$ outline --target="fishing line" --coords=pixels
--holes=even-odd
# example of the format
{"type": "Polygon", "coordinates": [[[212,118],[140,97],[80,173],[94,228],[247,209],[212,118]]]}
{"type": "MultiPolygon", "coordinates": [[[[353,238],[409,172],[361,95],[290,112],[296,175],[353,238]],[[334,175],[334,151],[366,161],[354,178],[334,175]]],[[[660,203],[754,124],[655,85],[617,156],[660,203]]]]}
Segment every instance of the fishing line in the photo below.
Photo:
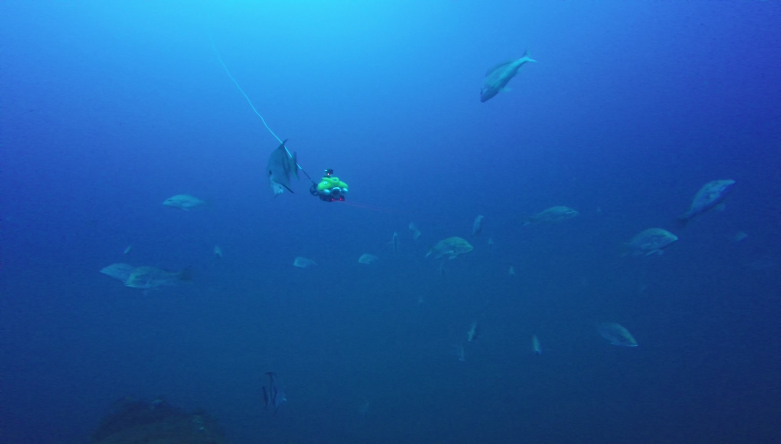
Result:
{"type": "MultiPolygon", "coordinates": [[[[254,106],[250,99],[230,72],[228,68],[222,59],[218,51],[213,39],[210,34],[210,42],[219,62],[224,69],[227,75],[247,101],[254,112],[261,120],[265,127],[276,140],[282,145],[283,142],[273,131],[268,125],[263,117],[254,106]]],[[[316,183],[300,165],[296,163],[296,165],[313,184],[316,183]]],[[[293,157],[289,150],[283,145],[289,157],[293,157]]]]}

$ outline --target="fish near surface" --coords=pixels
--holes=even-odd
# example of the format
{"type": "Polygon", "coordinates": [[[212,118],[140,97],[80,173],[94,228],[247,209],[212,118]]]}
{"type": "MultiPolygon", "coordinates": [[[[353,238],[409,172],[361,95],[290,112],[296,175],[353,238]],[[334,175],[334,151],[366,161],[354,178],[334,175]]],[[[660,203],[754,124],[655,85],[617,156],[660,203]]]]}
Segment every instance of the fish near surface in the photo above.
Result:
{"type": "Polygon", "coordinates": [[[171,286],[193,281],[190,267],[178,272],[174,272],[168,271],[154,267],[146,266],[141,266],[136,268],[126,280],[125,285],[131,288],[148,290],[164,286],[171,286]]]}
{"type": "Polygon", "coordinates": [[[678,240],[678,237],[666,230],[659,228],[650,228],[639,233],[633,237],[627,245],[632,254],[636,256],[641,255],[649,256],[653,254],[662,255],[664,249],[668,247],[678,240]]]}
{"type": "Polygon", "coordinates": [[[483,222],[484,216],[480,215],[479,214],[473,222],[472,237],[474,237],[478,236],[481,232],[483,228],[483,222]]]}
{"type": "Polygon", "coordinates": [[[694,198],[690,207],[684,214],[677,218],[677,221],[680,226],[685,226],[691,219],[708,211],[722,204],[724,200],[732,190],[736,182],[733,180],[730,179],[726,180],[717,180],[706,183],[697,193],[694,198]]]}
{"type": "Polygon", "coordinates": [[[445,256],[446,256],[450,259],[454,259],[458,256],[471,252],[473,250],[473,246],[468,242],[462,238],[458,237],[451,237],[440,241],[427,252],[426,257],[433,255],[436,260],[445,256]]]}
{"type": "Polygon", "coordinates": [[[170,197],[163,202],[163,205],[188,211],[195,208],[203,207],[208,206],[206,202],[195,197],[190,195],[184,194],[181,194],[170,197]]]}
{"type": "Polygon", "coordinates": [[[287,138],[271,154],[268,160],[266,170],[268,177],[270,186],[275,196],[283,193],[285,189],[290,192],[294,193],[290,187],[290,178],[292,174],[298,179],[298,170],[296,153],[289,155],[285,145],[287,138]]]}
{"type": "Polygon", "coordinates": [[[509,61],[501,63],[488,70],[481,92],[481,102],[485,102],[495,96],[500,92],[506,89],[506,85],[517,73],[522,66],[528,62],[536,62],[536,60],[530,59],[527,50],[521,58],[513,61],[509,61]]]}
{"type": "Polygon", "coordinates": [[[638,345],[636,341],[629,331],[618,323],[602,323],[597,326],[597,330],[600,335],[601,336],[606,339],[613,345],[627,347],[637,347],[638,345]]]}
{"type": "Polygon", "coordinates": [[[545,223],[554,223],[573,218],[579,215],[579,212],[571,208],[564,206],[554,206],[532,216],[527,219],[522,225],[524,226],[532,224],[545,223]]]}

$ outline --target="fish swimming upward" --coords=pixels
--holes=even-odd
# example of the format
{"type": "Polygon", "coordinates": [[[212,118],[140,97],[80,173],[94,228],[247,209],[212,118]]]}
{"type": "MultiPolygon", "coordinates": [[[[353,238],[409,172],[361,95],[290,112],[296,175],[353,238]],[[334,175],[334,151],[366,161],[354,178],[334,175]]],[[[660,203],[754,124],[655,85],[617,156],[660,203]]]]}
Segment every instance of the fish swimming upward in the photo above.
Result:
{"type": "Polygon", "coordinates": [[[531,59],[526,51],[520,59],[504,62],[497,65],[488,70],[481,92],[481,102],[485,102],[498,94],[499,92],[506,91],[506,86],[511,79],[516,75],[520,68],[528,62],[536,62],[536,60],[531,59]]]}
{"type": "Polygon", "coordinates": [[[287,401],[284,389],[276,373],[272,372],[266,372],[265,375],[269,377],[269,382],[268,386],[263,386],[262,388],[265,408],[272,406],[274,410],[273,414],[276,414],[280,406],[287,401]]]}
{"type": "Polygon", "coordinates": [[[421,234],[420,230],[417,227],[414,223],[410,222],[409,227],[413,240],[416,240],[420,238],[421,234]]]}
{"type": "Polygon", "coordinates": [[[398,253],[400,248],[399,241],[399,236],[397,232],[394,232],[392,238],[390,242],[390,244],[394,253],[398,253]]]}
{"type": "Polygon", "coordinates": [[[532,350],[533,354],[537,355],[541,355],[542,353],[542,348],[541,344],[537,335],[533,335],[532,338],[532,350]]]}
{"type": "Polygon", "coordinates": [[[481,232],[483,228],[483,222],[484,216],[482,215],[478,215],[473,222],[472,237],[477,237],[481,232]]]}

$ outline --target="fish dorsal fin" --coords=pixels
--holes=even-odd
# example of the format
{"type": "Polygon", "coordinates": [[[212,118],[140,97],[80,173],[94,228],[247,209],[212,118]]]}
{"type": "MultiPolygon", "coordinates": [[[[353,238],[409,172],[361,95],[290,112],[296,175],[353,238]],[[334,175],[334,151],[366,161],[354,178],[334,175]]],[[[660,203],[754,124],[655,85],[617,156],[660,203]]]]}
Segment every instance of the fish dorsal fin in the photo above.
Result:
{"type": "Polygon", "coordinates": [[[502,62],[496,65],[491,68],[486,72],[486,76],[488,76],[492,73],[501,68],[509,64],[514,62],[514,60],[507,60],[509,61],[502,62]]]}

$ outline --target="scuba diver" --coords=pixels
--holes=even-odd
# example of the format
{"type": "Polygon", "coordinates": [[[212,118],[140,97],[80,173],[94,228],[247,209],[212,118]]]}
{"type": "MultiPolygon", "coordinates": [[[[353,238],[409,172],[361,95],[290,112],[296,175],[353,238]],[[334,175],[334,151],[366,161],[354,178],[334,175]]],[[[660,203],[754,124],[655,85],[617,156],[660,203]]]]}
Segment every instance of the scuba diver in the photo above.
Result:
{"type": "Polygon", "coordinates": [[[313,184],[310,188],[310,193],[315,196],[326,202],[341,201],[345,201],[345,195],[348,191],[348,185],[344,182],[340,181],[338,177],[333,176],[333,169],[326,169],[322,178],[318,184],[313,184]]]}

